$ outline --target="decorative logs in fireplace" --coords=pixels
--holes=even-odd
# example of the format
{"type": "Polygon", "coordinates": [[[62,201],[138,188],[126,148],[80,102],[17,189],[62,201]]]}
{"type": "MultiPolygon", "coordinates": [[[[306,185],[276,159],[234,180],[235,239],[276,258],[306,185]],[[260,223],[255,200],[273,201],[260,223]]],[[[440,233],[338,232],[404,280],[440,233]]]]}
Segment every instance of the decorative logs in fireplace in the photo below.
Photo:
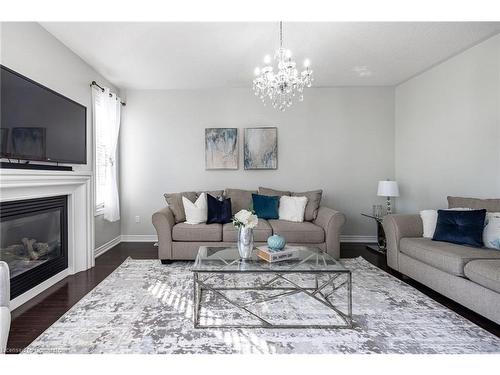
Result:
{"type": "Polygon", "coordinates": [[[39,242],[35,239],[30,239],[25,237],[21,239],[22,244],[15,244],[11,245],[4,249],[1,249],[2,255],[3,260],[7,262],[17,260],[38,260],[47,256],[51,250],[48,243],[44,242],[39,242]]]}

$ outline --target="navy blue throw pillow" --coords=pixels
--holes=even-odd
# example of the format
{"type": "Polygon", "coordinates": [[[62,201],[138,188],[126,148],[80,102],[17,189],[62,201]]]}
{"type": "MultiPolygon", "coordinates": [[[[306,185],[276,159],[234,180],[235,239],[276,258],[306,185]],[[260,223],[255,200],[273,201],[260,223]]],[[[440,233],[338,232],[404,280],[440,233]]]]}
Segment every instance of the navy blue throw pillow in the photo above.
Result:
{"type": "Polygon", "coordinates": [[[450,210],[438,210],[438,214],[437,223],[434,235],[432,240],[441,241],[476,247],[483,247],[483,238],[482,240],[486,212],[485,208],[480,210],[468,210],[464,211],[450,210]]]}
{"type": "Polygon", "coordinates": [[[253,209],[255,212],[258,218],[267,219],[279,219],[279,204],[280,196],[268,196],[256,194],[252,194],[253,205],[253,209]]]}
{"type": "Polygon", "coordinates": [[[207,224],[218,223],[223,224],[231,222],[232,215],[231,200],[230,198],[220,200],[214,197],[207,193],[207,224]]]}

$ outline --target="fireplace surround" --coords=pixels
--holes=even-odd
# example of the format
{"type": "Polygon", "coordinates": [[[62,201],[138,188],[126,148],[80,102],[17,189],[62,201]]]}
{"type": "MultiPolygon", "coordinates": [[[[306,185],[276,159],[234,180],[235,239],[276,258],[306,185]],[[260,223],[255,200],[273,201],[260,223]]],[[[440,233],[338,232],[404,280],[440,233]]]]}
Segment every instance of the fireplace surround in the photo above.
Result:
{"type": "Polygon", "coordinates": [[[31,199],[66,196],[67,204],[67,267],[57,274],[51,277],[18,296],[11,299],[10,305],[12,310],[20,306],[48,288],[70,275],[86,270],[94,266],[94,222],[92,176],[91,171],[83,170],[76,170],[72,172],[62,171],[18,170],[0,170],[0,203],[31,199]]]}
{"type": "Polygon", "coordinates": [[[67,233],[68,229],[67,216],[67,195],[60,196],[2,202],[0,204],[0,259],[6,262],[9,266],[10,272],[11,298],[14,298],[62,271],[68,267],[68,248],[67,233]]]}

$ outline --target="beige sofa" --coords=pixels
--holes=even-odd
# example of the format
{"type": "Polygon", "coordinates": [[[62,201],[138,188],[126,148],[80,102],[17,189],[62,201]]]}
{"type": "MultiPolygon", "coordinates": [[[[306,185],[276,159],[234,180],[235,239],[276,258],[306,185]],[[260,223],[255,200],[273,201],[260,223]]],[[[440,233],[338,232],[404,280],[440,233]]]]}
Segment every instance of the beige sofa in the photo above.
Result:
{"type": "MultiPolygon", "coordinates": [[[[432,240],[423,237],[423,225],[419,214],[410,215],[394,214],[385,217],[383,223],[387,241],[387,260],[389,267],[431,288],[453,300],[497,323],[500,323],[500,250],[477,248],[432,240]]],[[[492,212],[500,212],[500,199],[494,200],[482,200],[471,198],[448,197],[449,208],[463,207],[477,209],[484,208],[492,212]]]]}
{"type": "MultiPolygon", "coordinates": [[[[177,222],[174,214],[175,208],[167,206],[152,215],[152,222],[158,234],[158,254],[163,263],[167,263],[171,260],[190,260],[195,258],[200,246],[234,246],[237,239],[237,231],[231,223],[223,224],[198,224],[194,225],[183,222],[177,222]]],[[[268,237],[274,234],[279,234],[284,237],[288,244],[312,246],[320,248],[335,258],[340,258],[340,231],[346,220],[344,214],[329,208],[321,206],[316,208],[307,206],[305,219],[311,219],[300,223],[278,220],[269,220],[259,219],[258,225],[254,230],[254,241],[256,246],[266,243],[268,237]]],[[[226,189],[223,195],[231,197],[233,214],[243,208],[249,208],[251,204],[251,194],[258,192],[236,189],[226,189]]],[[[292,195],[295,193],[274,191],[260,187],[259,193],[268,193],[265,195],[292,195]]]]}

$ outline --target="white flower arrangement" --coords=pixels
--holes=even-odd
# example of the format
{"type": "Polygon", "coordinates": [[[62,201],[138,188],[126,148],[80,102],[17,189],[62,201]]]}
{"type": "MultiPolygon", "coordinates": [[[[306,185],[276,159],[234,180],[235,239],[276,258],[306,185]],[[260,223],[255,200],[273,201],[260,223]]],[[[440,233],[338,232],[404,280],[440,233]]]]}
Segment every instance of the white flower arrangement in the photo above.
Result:
{"type": "Polygon", "coordinates": [[[254,212],[244,209],[243,209],[234,215],[234,216],[232,220],[235,227],[239,228],[243,227],[244,228],[248,228],[252,229],[256,227],[258,223],[258,219],[254,212]]]}

